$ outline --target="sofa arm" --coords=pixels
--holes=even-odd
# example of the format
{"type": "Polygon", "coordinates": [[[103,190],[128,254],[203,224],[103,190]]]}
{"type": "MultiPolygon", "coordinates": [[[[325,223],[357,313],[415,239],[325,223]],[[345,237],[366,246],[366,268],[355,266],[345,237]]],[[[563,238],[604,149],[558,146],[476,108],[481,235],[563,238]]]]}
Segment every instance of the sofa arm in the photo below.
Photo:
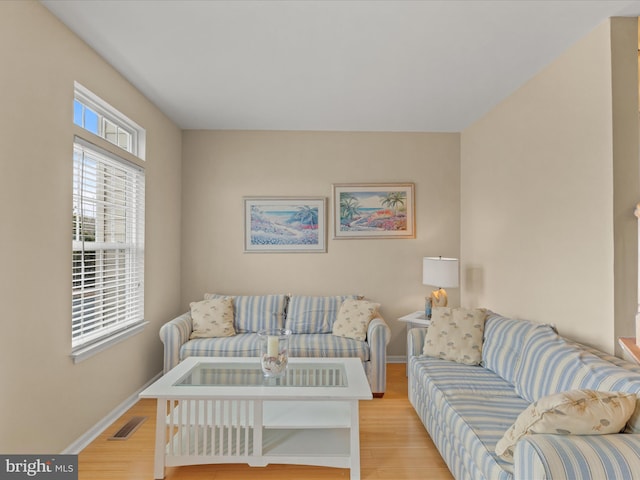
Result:
{"type": "Polygon", "coordinates": [[[591,480],[614,478],[640,480],[640,434],[622,434],[578,436],[568,435],[535,434],[526,436],[517,443],[514,453],[514,479],[567,480],[591,480]]]}
{"type": "Polygon", "coordinates": [[[387,352],[387,346],[391,337],[391,331],[382,317],[378,316],[369,323],[366,339],[369,346],[370,356],[370,368],[368,372],[369,381],[371,386],[372,392],[380,394],[386,392],[386,374],[387,352]]]}
{"type": "Polygon", "coordinates": [[[186,312],[178,317],[164,324],[160,329],[159,334],[164,346],[164,367],[163,372],[165,374],[180,362],[179,354],[181,346],[189,340],[193,327],[191,316],[190,312],[186,312]]]}
{"type": "Polygon", "coordinates": [[[424,341],[427,331],[427,327],[419,327],[410,329],[407,335],[407,360],[412,356],[417,356],[422,355],[423,351],[424,341]]]}

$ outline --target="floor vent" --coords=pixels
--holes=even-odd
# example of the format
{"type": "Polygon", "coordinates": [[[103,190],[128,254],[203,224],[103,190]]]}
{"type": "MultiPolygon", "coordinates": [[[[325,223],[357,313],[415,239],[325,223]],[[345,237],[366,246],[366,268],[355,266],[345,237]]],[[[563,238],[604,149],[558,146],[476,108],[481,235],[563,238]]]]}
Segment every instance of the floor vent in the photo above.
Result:
{"type": "Polygon", "coordinates": [[[111,437],[107,440],[127,440],[144,422],[148,418],[141,416],[137,416],[132,418],[121,428],[111,437]]]}

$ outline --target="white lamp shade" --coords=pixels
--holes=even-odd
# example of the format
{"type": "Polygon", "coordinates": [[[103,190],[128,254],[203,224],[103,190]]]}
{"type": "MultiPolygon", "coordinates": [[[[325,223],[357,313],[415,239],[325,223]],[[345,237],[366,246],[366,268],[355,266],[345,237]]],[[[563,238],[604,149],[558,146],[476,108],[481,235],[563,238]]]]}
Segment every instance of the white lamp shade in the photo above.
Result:
{"type": "Polygon", "coordinates": [[[423,257],[423,284],[441,288],[455,288],[459,286],[458,259],[454,258],[434,257],[423,257]]]}

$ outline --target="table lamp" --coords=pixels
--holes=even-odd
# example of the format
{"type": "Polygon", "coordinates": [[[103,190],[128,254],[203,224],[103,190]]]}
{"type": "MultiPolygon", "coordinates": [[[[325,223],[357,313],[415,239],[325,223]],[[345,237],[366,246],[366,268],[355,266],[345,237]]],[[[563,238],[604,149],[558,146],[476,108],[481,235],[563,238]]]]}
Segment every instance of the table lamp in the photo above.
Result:
{"type": "Polygon", "coordinates": [[[432,291],[429,297],[426,298],[425,311],[425,316],[430,319],[431,313],[431,308],[437,306],[447,306],[448,302],[447,294],[444,288],[455,288],[459,286],[458,262],[458,258],[430,257],[423,257],[423,284],[433,286],[438,288],[432,291]]]}

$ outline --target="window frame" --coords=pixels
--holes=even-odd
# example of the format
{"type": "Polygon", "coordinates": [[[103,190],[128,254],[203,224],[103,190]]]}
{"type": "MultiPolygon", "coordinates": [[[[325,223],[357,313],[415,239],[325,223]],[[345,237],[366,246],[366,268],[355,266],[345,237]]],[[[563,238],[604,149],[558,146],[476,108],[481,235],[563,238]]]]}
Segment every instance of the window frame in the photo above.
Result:
{"type": "Polygon", "coordinates": [[[88,108],[98,116],[98,132],[93,132],[82,125],[74,123],[83,129],[98,136],[111,144],[128,152],[144,161],[145,159],[146,145],[146,130],[118,110],[116,109],[78,82],[74,82],[74,100],[80,103],[84,108],[88,108]],[[130,135],[131,141],[129,148],[123,148],[117,141],[113,141],[107,137],[105,125],[108,122],[130,135]]]}
{"type": "Polygon", "coordinates": [[[144,318],[144,278],[145,182],[145,168],[136,159],[143,160],[146,131],[75,81],[74,101],[80,101],[84,108],[89,108],[99,115],[101,125],[104,118],[132,134],[129,149],[125,149],[101,135],[91,138],[95,133],[75,123],[75,106],[73,123],[79,127],[73,139],[73,190],[71,294],[71,356],[75,364],[111,346],[142,331],[148,323],[144,318]],[[92,213],[94,225],[89,227],[92,236],[86,237],[84,232],[78,233],[78,226],[88,218],[83,210],[90,211],[90,207],[79,208],[82,194],[93,195],[88,201],[95,204],[92,213]],[[133,315],[118,302],[118,308],[111,312],[90,304],[107,298],[109,305],[113,306],[113,298],[123,297],[128,301],[134,298],[133,315]],[[81,192],[79,183],[86,172],[77,172],[78,162],[94,161],[106,163],[97,163],[92,180],[85,179],[87,192],[81,192]],[[93,293],[89,292],[92,282],[98,281],[100,289],[105,289],[105,278],[117,285],[117,293],[95,289],[93,293]],[[78,334],[78,321],[90,326],[98,326],[98,331],[78,334]],[[101,223],[105,232],[110,229],[111,233],[118,231],[117,238],[100,237],[101,223]],[[131,197],[119,197],[121,190],[130,190],[131,197]],[[85,259],[81,256],[88,252],[96,252],[93,258],[85,259]],[[127,183],[131,178],[140,183],[133,186],[127,183]],[[93,182],[93,193],[87,186],[89,181],[93,182]],[[137,278],[133,280],[132,269],[136,269],[137,278]],[[78,154],[94,158],[76,158],[78,154]],[[92,299],[85,305],[83,298],[92,299]],[[101,193],[99,183],[105,186],[101,193]],[[110,197],[114,201],[105,203],[110,197]]]}

